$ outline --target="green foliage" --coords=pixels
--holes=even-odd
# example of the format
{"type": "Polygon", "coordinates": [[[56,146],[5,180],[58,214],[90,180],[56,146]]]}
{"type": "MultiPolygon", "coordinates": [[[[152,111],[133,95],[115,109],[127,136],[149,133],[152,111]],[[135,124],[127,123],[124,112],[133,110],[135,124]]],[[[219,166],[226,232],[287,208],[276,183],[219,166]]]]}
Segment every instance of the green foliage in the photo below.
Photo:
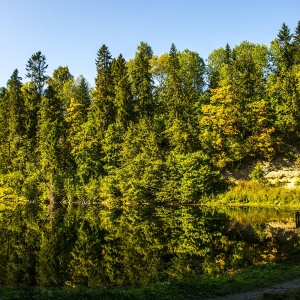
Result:
{"type": "Polygon", "coordinates": [[[28,61],[26,68],[27,73],[26,76],[31,79],[31,80],[34,84],[36,92],[40,95],[42,94],[45,83],[48,77],[45,74],[46,70],[48,66],[46,63],[46,56],[42,55],[41,51],[39,51],[34,54],[31,57],[28,61]]]}
{"type": "Polygon", "coordinates": [[[171,155],[166,163],[166,169],[164,177],[164,183],[158,197],[168,202],[172,201],[193,202],[200,202],[202,197],[208,194],[221,192],[226,186],[225,182],[222,178],[219,170],[215,168],[211,165],[207,156],[201,152],[195,152],[195,153],[184,155],[171,155]]]}
{"type": "MultiPolygon", "coordinates": [[[[145,286],[139,287],[117,288],[88,288],[77,288],[73,289],[69,288],[34,288],[23,290],[8,288],[2,288],[0,292],[1,299],[5,300],[20,299],[30,300],[31,299],[43,300],[54,299],[85,299],[89,300],[104,299],[154,299],[170,300],[173,299],[192,299],[222,296],[255,290],[259,288],[271,286],[275,283],[279,283],[299,276],[299,268],[290,266],[280,265],[265,265],[251,268],[230,276],[210,278],[204,279],[205,278],[192,277],[182,280],[166,281],[145,286]]],[[[261,299],[283,299],[294,300],[299,299],[298,290],[290,292],[281,292],[269,294],[265,294],[261,299]]]]}
{"type": "Polygon", "coordinates": [[[259,182],[264,182],[266,181],[264,177],[264,173],[262,164],[259,162],[258,162],[253,169],[250,175],[250,178],[253,180],[255,180],[259,182]]]}
{"type": "MultiPolygon", "coordinates": [[[[153,202],[159,201],[200,202],[203,197],[221,193],[226,185],[221,175],[229,168],[248,159],[271,160],[278,155],[286,155],[289,144],[298,145],[300,141],[300,110],[299,23],[293,35],[285,23],[269,47],[245,41],[233,47],[228,46],[214,50],[209,56],[206,65],[198,53],[187,49],[179,52],[173,43],[168,53],[157,56],[146,42],[140,43],[133,59],[126,61],[121,54],[114,59],[104,43],[97,52],[95,85],[92,89],[82,75],[75,81],[67,67],[58,67],[50,77],[46,75],[47,66],[45,56],[39,51],[32,55],[26,66],[28,82],[23,84],[16,69],[7,83],[7,87],[0,90],[0,171],[2,188],[12,189],[12,194],[31,200],[69,201],[90,202],[98,201],[153,202]]],[[[259,170],[254,170],[253,178],[260,180],[259,170]]]]}
{"type": "Polygon", "coordinates": [[[297,206],[299,203],[300,189],[287,189],[283,187],[279,186],[272,186],[266,183],[257,181],[241,181],[236,185],[232,186],[227,192],[223,194],[218,196],[216,203],[220,202],[228,204],[238,204],[261,205],[282,205],[297,206]]]}
{"type": "Polygon", "coordinates": [[[137,117],[153,116],[155,108],[155,101],[153,92],[154,88],[154,84],[151,72],[151,64],[150,62],[153,56],[153,52],[151,48],[147,43],[141,42],[137,49],[134,59],[130,61],[128,65],[130,74],[129,78],[131,83],[134,102],[134,110],[137,117]]]}

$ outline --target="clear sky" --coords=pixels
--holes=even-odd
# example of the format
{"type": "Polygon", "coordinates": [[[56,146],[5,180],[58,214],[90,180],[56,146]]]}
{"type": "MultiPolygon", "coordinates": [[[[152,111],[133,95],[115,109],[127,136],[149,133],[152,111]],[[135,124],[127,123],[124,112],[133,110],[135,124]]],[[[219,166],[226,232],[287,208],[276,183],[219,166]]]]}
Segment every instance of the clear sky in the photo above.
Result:
{"type": "Polygon", "coordinates": [[[0,0],[0,86],[5,86],[14,69],[18,68],[20,76],[26,81],[25,74],[26,63],[32,54],[40,50],[46,57],[48,65],[48,76],[59,66],[68,66],[71,73],[76,77],[82,74],[94,86],[96,53],[102,44],[106,44],[114,58],[121,53],[127,60],[133,57],[137,47],[141,41],[147,42],[157,55],[168,52],[173,42],[180,51],[187,49],[198,52],[204,59],[216,48],[223,47],[228,43],[233,47],[245,40],[256,43],[269,45],[276,36],[284,21],[293,32],[300,18],[300,0],[0,0]]]}

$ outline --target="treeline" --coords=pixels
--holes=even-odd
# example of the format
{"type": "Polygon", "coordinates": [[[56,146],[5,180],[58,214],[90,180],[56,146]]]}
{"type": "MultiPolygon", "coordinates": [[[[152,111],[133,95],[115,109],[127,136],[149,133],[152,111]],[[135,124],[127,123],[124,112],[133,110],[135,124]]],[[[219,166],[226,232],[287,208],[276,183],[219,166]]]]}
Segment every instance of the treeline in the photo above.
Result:
{"type": "Polygon", "coordinates": [[[157,57],[148,44],[141,42],[133,59],[126,61],[121,54],[114,59],[104,44],[97,53],[95,87],[91,88],[84,76],[74,79],[67,67],[58,67],[50,77],[46,76],[47,65],[45,56],[40,52],[33,54],[26,66],[28,82],[23,83],[16,69],[4,87],[0,91],[0,183],[4,194],[29,200],[47,199],[53,203],[65,200],[83,202],[119,199],[136,202],[171,201],[190,202],[199,201],[203,195],[220,192],[227,186],[221,172],[250,157],[262,159],[272,159],[278,154],[286,151],[287,145],[297,146],[300,140],[300,20],[293,34],[285,23],[269,47],[245,41],[233,48],[228,45],[212,52],[205,63],[198,53],[188,50],[178,51],[173,43],[169,52],[157,57]]]}

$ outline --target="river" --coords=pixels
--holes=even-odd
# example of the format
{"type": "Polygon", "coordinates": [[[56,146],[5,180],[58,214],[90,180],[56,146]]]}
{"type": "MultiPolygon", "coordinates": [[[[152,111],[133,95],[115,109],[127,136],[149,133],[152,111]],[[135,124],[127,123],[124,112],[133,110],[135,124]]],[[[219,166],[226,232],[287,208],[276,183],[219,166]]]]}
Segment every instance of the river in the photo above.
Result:
{"type": "Polygon", "coordinates": [[[230,207],[166,206],[128,206],[108,208],[96,205],[61,205],[51,209],[38,203],[29,203],[25,204],[11,202],[0,206],[0,285],[35,286],[90,286],[129,286],[143,285],[158,281],[167,281],[192,276],[213,276],[231,273],[252,265],[281,262],[295,262],[300,260],[300,250],[299,229],[295,229],[295,211],[272,208],[230,207]]]}

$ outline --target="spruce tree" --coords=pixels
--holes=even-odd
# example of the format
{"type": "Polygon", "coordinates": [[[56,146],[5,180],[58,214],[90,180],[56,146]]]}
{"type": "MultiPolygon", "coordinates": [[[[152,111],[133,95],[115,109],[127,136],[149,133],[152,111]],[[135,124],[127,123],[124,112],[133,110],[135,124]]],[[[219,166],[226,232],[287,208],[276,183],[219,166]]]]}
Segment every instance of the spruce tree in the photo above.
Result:
{"type": "Polygon", "coordinates": [[[169,117],[169,119],[179,119],[182,112],[183,96],[182,83],[180,75],[180,67],[178,55],[177,50],[174,44],[172,44],[170,50],[167,70],[168,74],[166,85],[166,100],[169,117]]]}
{"type": "Polygon", "coordinates": [[[28,116],[26,121],[27,125],[27,134],[30,141],[32,153],[36,147],[37,130],[38,118],[38,114],[40,106],[42,99],[43,90],[47,80],[48,76],[44,75],[48,66],[46,63],[46,57],[39,51],[34,54],[31,57],[28,61],[26,67],[27,72],[26,77],[30,79],[30,83],[25,87],[26,95],[26,108],[28,116]]]}
{"type": "Polygon", "coordinates": [[[40,169],[42,178],[48,193],[47,196],[49,201],[53,204],[64,199],[64,181],[66,178],[69,171],[69,167],[67,163],[68,159],[68,154],[66,151],[66,124],[64,118],[64,111],[63,104],[57,93],[50,83],[49,84],[42,99],[42,103],[39,116],[38,137],[38,148],[40,169]]]}
{"type": "Polygon", "coordinates": [[[150,62],[153,56],[153,52],[151,48],[147,43],[141,42],[137,49],[137,51],[134,58],[131,62],[130,69],[130,78],[131,82],[134,101],[134,110],[137,118],[145,116],[153,116],[155,109],[155,101],[153,96],[154,84],[151,69],[151,64],[150,62]]]}
{"type": "Polygon", "coordinates": [[[84,117],[85,122],[86,120],[88,110],[91,104],[90,91],[91,89],[89,84],[85,78],[81,75],[75,82],[74,91],[74,98],[76,102],[82,105],[82,113],[84,117]]]}
{"type": "Polygon", "coordinates": [[[16,69],[10,78],[7,83],[7,91],[5,97],[5,103],[7,111],[6,117],[4,114],[4,121],[6,121],[7,128],[4,132],[3,138],[7,134],[7,139],[2,148],[7,159],[6,163],[7,171],[4,181],[7,186],[11,187],[18,196],[24,196],[24,191],[27,197],[27,184],[25,183],[27,175],[27,170],[29,158],[32,154],[28,145],[28,139],[26,133],[25,121],[28,117],[26,113],[24,99],[22,79],[18,74],[18,70],[16,69]]]}
{"type": "Polygon", "coordinates": [[[133,120],[133,98],[131,90],[131,86],[129,80],[128,69],[125,60],[121,54],[120,54],[118,58],[112,61],[112,72],[114,87],[114,104],[116,115],[116,121],[124,130],[128,127],[129,122],[133,120]]]}
{"type": "Polygon", "coordinates": [[[288,27],[284,22],[278,34],[276,39],[280,46],[282,53],[282,64],[283,62],[285,68],[290,69],[293,65],[293,55],[294,57],[292,42],[293,35],[290,33],[290,29],[288,27]]]}
{"type": "MultiPolygon", "coordinates": [[[[106,45],[102,45],[97,54],[96,63],[96,68],[97,74],[95,80],[95,84],[94,99],[93,108],[95,121],[99,126],[99,130],[102,131],[106,130],[108,126],[114,122],[115,117],[115,113],[113,103],[113,84],[111,70],[111,66],[112,58],[110,53],[106,45]]],[[[99,132],[102,137],[104,132],[99,132]]]]}
{"type": "Polygon", "coordinates": [[[10,78],[7,83],[8,99],[9,122],[10,139],[14,139],[17,136],[21,136],[25,133],[24,130],[24,117],[25,119],[24,110],[24,101],[22,92],[21,87],[22,89],[22,81],[21,83],[22,78],[18,74],[18,70],[16,69],[10,78]]]}
{"type": "Polygon", "coordinates": [[[294,60],[295,64],[300,64],[300,21],[299,21],[295,30],[293,37],[293,41],[294,55],[294,60]]]}
{"type": "Polygon", "coordinates": [[[28,61],[26,68],[27,73],[26,76],[31,79],[32,82],[34,82],[36,91],[40,95],[42,94],[45,83],[46,83],[47,77],[45,74],[46,70],[48,66],[46,63],[46,56],[42,55],[41,51],[39,51],[34,54],[31,57],[28,61]]]}
{"type": "Polygon", "coordinates": [[[8,172],[9,162],[9,143],[8,139],[9,133],[9,125],[8,127],[9,113],[7,108],[8,106],[8,96],[7,89],[5,88],[1,88],[0,91],[0,174],[4,174],[8,172]]]}

